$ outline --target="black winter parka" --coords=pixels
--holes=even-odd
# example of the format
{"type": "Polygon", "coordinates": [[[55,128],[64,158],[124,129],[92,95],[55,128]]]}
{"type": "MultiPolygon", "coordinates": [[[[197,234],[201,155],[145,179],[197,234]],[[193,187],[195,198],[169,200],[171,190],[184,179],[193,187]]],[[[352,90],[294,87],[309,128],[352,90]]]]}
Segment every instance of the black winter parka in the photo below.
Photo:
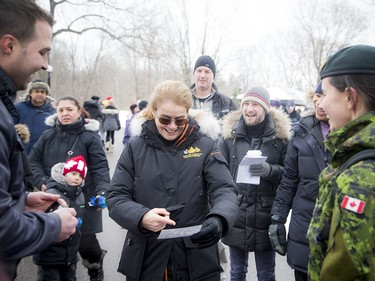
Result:
{"type": "Polygon", "coordinates": [[[320,121],[313,115],[309,115],[301,119],[299,123],[293,127],[293,136],[289,145],[285,159],[284,172],[272,209],[272,214],[278,215],[286,220],[291,209],[292,211],[288,234],[287,257],[288,264],[294,269],[303,272],[307,272],[307,266],[309,254],[309,242],[307,238],[307,232],[317,197],[319,193],[318,178],[320,173],[328,164],[331,156],[324,146],[323,142],[323,138],[320,126],[320,121]]]}
{"type": "MultiPolygon", "coordinates": [[[[38,265],[52,265],[54,266],[59,265],[68,266],[77,262],[78,260],[78,253],[81,235],[79,226],[77,226],[76,232],[64,241],[51,243],[46,249],[33,256],[34,263],[38,265]]],[[[52,175],[47,184],[47,190],[46,192],[60,195],[62,199],[66,202],[68,206],[75,209],[77,213],[76,217],[82,219],[84,216],[85,199],[82,193],[82,186],[68,186],[62,174],[62,170],[64,166],[64,163],[59,163],[52,168],[52,175]]]]}
{"type": "MultiPolygon", "coordinates": [[[[163,279],[164,270],[168,263],[169,259],[187,266],[190,273],[190,280],[218,280],[221,270],[217,244],[207,248],[199,249],[187,238],[157,240],[158,233],[154,233],[140,228],[140,223],[144,214],[153,208],[165,208],[184,203],[185,207],[175,219],[177,223],[175,227],[183,227],[199,225],[209,216],[216,215],[221,217],[224,223],[224,232],[230,230],[238,216],[239,210],[237,202],[236,187],[229,172],[226,161],[218,149],[215,141],[202,132],[207,132],[201,127],[209,127],[218,122],[212,116],[210,120],[205,119],[197,124],[190,114],[189,122],[185,128],[185,134],[178,139],[183,140],[180,145],[166,146],[160,138],[153,120],[141,120],[142,126],[142,132],[136,132],[133,128],[140,125],[140,120],[136,118],[132,121],[132,131],[134,135],[122,153],[113,176],[107,200],[110,217],[114,219],[118,224],[128,230],[118,270],[127,276],[127,280],[159,281],[163,279]],[[183,254],[173,256],[177,251],[183,254]]],[[[209,113],[201,111],[204,116],[209,113]]],[[[220,129],[217,123],[217,134],[220,129]]]]}
{"type": "Polygon", "coordinates": [[[87,206],[91,196],[104,195],[109,187],[110,178],[109,175],[109,168],[107,160],[100,137],[97,132],[99,128],[99,122],[92,119],[88,119],[84,121],[81,119],[76,123],[67,125],[63,125],[56,121],[58,115],[54,115],[45,120],[52,128],[44,132],[34,146],[29,157],[34,177],[34,185],[40,189],[42,184],[45,184],[51,176],[51,169],[56,163],[63,162],[70,158],[81,155],[85,158],[88,170],[83,191],[86,200],[85,213],[81,230],[82,233],[97,233],[102,231],[102,212],[93,207],[87,206]],[[72,154],[68,156],[68,151],[71,150],[76,140],[72,154]]]}
{"type": "MultiPolygon", "coordinates": [[[[222,118],[229,113],[238,109],[237,105],[235,103],[230,97],[223,94],[219,92],[215,84],[213,84],[212,87],[215,91],[215,92],[212,97],[212,110],[211,108],[212,113],[218,120],[222,118]]],[[[192,94],[193,104],[194,104],[194,108],[199,108],[196,103],[199,103],[199,99],[192,94]]],[[[192,91],[195,87],[194,83],[191,87],[192,91]]]]}
{"type": "Polygon", "coordinates": [[[16,267],[17,261],[23,257],[33,254],[43,249],[56,239],[60,232],[61,221],[58,215],[53,213],[49,214],[24,211],[25,203],[25,188],[23,179],[24,173],[21,153],[24,149],[14,127],[14,114],[18,114],[11,100],[16,94],[17,89],[9,77],[0,69],[0,255],[5,265],[8,274],[12,279],[16,271],[16,267]]]}
{"type": "Polygon", "coordinates": [[[243,158],[249,150],[261,150],[263,156],[267,157],[266,162],[271,165],[271,169],[270,173],[267,177],[261,178],[259,185],[255,185],[242,183],[237,183],[238,189],[238,199],[240,203],[240,216],[232,229],[222,240],[226,245],[238,248],[247,252],[254,251],[263,251],[272,249],[268,234],[268,228],[271,223],[271,216],[270,212],[283,171],[284,159],[289,141],[290,133],[290,124],[287,115],[277,110],[271,109],[270,113],[265,116],[266,123],[264,132],[261,137],[249,139],[246,133],[246,125],[242,117],[241,111],[237,111],[232,113],[224,119],[223,126],[223,136],[219,142],[219,147],[229,164],[230,171],[234,179],[236,179],[239,165],[243,158]]]}

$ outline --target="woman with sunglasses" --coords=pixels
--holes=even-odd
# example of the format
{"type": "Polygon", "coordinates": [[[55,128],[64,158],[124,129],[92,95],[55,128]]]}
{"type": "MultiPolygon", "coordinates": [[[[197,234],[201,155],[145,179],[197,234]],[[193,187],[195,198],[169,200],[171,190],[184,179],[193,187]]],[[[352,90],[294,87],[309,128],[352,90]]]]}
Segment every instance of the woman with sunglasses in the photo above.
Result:
{"type": "Polygon", "coordinates": [[[120,157],[108,192],[107,201],[110,216],[122,227],[128,230],[118,271],[127,276],[127,280],[206,280],[219,281],[221,270],[217,242],[231,228],[239,213],[235,186],[228,169],[227,164],[217,147],[215,139],[218,139],[220,128],[215,118],[207,111],[191,110],[192,104],[191,94],[187,86],[178,81],[165,81],[158,85],[148,105],[132,122],[131,128],[133,136],[120,157]],[[191,236],[186,234],[174,239],[157,239],[162,230],[188,227],[202,225],[200,231],[191,236]]]}

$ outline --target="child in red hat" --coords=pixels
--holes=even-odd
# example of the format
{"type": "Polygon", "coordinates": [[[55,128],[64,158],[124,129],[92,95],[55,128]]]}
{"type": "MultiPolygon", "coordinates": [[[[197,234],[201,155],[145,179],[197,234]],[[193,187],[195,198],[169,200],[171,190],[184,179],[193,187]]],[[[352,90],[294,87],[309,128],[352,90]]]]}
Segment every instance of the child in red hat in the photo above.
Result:
{"type": "MultiPolygon", "coordinates": [[[[59,163],[53,166],[51,170],[51,177],[46,184],[47,190],[46,192],[58,194],[64,199],[69,207],[75,208],[80,227],[84,213],[85,201],[82,191],[82,187],[84,184],[84,180],[87,174],[87,165],[83,156],[80,155],[69,159],[64,163],[59,163]]],[[[78,260],[77,255],[80,242],[80,233],[78,228],[75,233],[65,241],[52,243],[47,249],[33,256],[34,263],[38,265],[38,280],[76,280],[76,264],[78,260]]],[[[55,209],[52,205],[49,211],[53,211],[55,209]]]]}

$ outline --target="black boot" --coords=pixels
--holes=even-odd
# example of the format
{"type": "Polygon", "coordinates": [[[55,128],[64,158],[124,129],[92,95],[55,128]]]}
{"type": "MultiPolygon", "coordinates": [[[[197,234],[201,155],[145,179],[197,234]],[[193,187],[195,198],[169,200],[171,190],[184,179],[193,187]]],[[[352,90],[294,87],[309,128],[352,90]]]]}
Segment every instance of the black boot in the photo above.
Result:
{"type": "Polygon", "coordinates": [[[82,264],[88,269],[88,273],[90,277],[90,281],[103,281],[104,279],[103,261],[104,257],[107,252],[106,250],[102,250],[102,254],[99,261],[91,263],[88,260],[84,259],[83,258],[82,264]]]}

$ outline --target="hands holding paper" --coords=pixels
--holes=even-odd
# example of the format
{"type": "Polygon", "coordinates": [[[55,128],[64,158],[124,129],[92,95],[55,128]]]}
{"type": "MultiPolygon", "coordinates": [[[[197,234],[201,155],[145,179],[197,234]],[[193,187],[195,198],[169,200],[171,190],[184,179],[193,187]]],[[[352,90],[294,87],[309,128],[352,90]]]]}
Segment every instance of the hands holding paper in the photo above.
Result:
{"type": "Polygon", "coordinates": [[[271,169],[270,165],[266,162],[265,162],[261,164],[253,164],[249,166],[249,170],[251,174],[251,176],[255,176],[264,177],[268,176],[270,173],[271,169]]]}
{"type": "Polygon", "coordinates": [[[219,216],[211,216],[203,222],[201,230],[197,233],[192,236],[191,237],[191,241],[194,243],[198,244],[198,248],[205,248],[211,246],[215,244],[219,241],[221,237],[223,232],[223,228],[222,221],[219,216]]]}
{"type": "Polygon", "coordinates": [[[261,151],[255,150],[249,150],[242,160],[239,166],[236,181],[238,183],[244,183],[258,185],[260,184],[260,178],[270,175],[271,168],[269,164],[265,162],[267,157],[261,155],[261,151]]]}

